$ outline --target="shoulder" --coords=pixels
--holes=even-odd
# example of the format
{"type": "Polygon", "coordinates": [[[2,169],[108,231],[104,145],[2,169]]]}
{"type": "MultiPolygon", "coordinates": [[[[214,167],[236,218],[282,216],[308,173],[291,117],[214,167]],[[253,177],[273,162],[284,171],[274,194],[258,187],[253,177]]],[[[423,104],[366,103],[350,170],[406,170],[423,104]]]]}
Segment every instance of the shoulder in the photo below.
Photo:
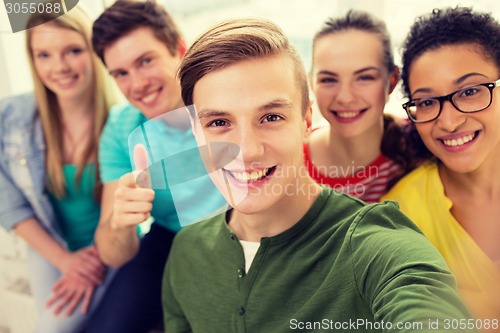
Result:
{"type": "Polygon", "coordinates": [[[0,118],[2,119],[2,123],[6,123],[19,122],[25,120],[31,120],[36,113],[37,106],[36,105],[36,100],[32,92],[23,94],[10,97],[0,100],[0,118]]]}
{"type": "Polygon", "coordinates": [[[226,212],[205,220],[183,227],[175,236],[170,256],[168,257],[177,258],[183,258],[182,260],[188,257],[197,258],[212,250],[219,245],[224,236],[230,236],[230,229],[225,224],[225,220],[226,212]]]}
{"type": "Polygon", "coordinates": [[[404,214],[400,211],[396,202],[392,201],[385,201],[381,203],[371,204],[366,206],[361,209],[355,218],[348,232],[350,247],[354,255],[362,253],[363,257],[369,253],[385,253],[390,256],[393,253],[411,252],[418,253],[419,249],[429,247],[428,241],[418,227],[404,214]]]}
{"type": "Polygon", "coordinates": [[[380,252],[381,248],[395,250],[399,246],[407,241],[415,243],[415,239],[425,239],[421,232],[415,224],[399,210],[397,202],[391,201],[386,201],[379,203],[369,204],[345,194],[342,194],[332,190],[327,200],[321,209],[321,213],[317,216],[321,223],[316,223],[314,228],[322,228],[323,232],[333,237],[342,237],[351,252],[358,254],[362,252],[366,254],[366,250],[380,252]]]}
{"type": "Polygon", "coordinates": [[[353,222],[353,232],[357,229],[361,228],[366,229],[387,229],[395,230],[398,229],[403,229],[408,228],[418,230],[415,226],[400,210],[397,202],[389,200],[386,200],[382,202],[366,205],[360,208],[353,222]]]}
{"type": "Polygon", "coordinates": [[[121,104],[115,105],[111,108],[106,125],[111,126],[118,127],[118,126],[124,130],[129,128],[133,129],[138,126],[145,121],[145,116],[136,108],[128,102],[126,102],[121,104]]]}
{"type": "Polygon", "coordinates": [[[108,140],[110,137],[119,138],[119,141],[127,141],[128,135],[135,129],[148,119],[136,108],[127,102],[121,104],[115,105],[111,108],[102,136],[102,140],[108,140]]]}
{"type": "Polygon", "coordinates": [[[202,221],[189,225],[181,229],[178,233],[175,238],[176,242],[189,242],[191,245],[193,241],[197,243],[197,244],[201,244],[208,240],[212,240],[223,230],[221,227],[224,222],[226,211],[224,213],[202,221]]]}

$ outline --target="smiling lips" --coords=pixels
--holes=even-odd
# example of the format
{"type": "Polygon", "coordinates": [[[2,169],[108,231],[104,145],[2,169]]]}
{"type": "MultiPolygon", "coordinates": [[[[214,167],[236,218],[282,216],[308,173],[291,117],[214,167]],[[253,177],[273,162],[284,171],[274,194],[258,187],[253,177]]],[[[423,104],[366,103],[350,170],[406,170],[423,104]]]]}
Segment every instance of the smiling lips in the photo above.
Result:
{"type": "Polygon", "coordinates": [[[149,104],[154,101],[159,94],[160,94],[161,88],[159,88],[146,94],[141,97],[138,98],[141,102],[145,104],[149,104]]]}
{"type": "Polygon", "coordinates": [[[364,114],[367,109],[362,109],[364,110],[355,110],[335,111],[331,111],[333,114],[340,122],[344,122],[348,123],[354,121],[358,119],[364,114]]]}
{"type": "Polygon", "coordinates": [[[76,82],[78,78],[78,74],[74,74],[74,75],[67,77],[60,78],[56,79],[54,79],[54,82],[58,85],[63,88],[66,88],[70,86],[75,82],[76,82]]]}
{"type": "Polygon", "coordinates": [[[361,111],[357,112],[358,111],[349,111],[345,112],[334,112],[337,117],[346,119],[353,118],[357,116],[361,113],[361,111]]]}
{"type": "Polygon", "coordinates": [[[468,134],[458,138],[448,139],[440,139],[440,140],[445,146],[452,147],[457,147],[462,146],[469,142],[470,142],[475,139],[478,133],[479,132],[473,132],[475,133],[468,134]]]}
{"type": "Polygon", "coordinates": [[[237,181],[239,182],[246,183],[256,182],[262,180],[270,175],[276,168],[276,166],[274,166],[274,167],[262,169],[263,170],[245,171],[234,171],[224,170],[227,172],[237,181]]]}

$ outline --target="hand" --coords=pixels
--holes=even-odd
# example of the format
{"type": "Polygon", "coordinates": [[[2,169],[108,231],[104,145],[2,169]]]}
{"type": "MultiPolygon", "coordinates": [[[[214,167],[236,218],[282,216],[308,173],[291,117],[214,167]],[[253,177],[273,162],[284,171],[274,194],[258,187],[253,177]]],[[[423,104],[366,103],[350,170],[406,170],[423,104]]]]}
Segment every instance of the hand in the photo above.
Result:
{"type": "Polygon", "coordinates": [[[152,209],[152,203],[155,194],[151,187],[151,179],[147,170],[148,164],[147,152],[144,146],[139,144],[134,147],[134,162],[137,170],[124,175],[119,180],[118,187],[115,192],[114,197],[113,214],[110,222],[111,228],[116,229],[127,227],[135,226],[145,221],[149,216],[152,209]]]}
{"type": "Polygon", "coordinates": [[[99,257],[96,247],[94,245],[69,253],[59,266],[59,268],[63,276],[67,276],[78,281],[86,281],[96,286],[101,284],[105,277],[106,271],[106,267],[99,257]]]}
{"type": "Polygon", "coordinates": [[[54,313],[57,316],[62,310],[66,308],[65,315],[70,316],[81,301],[82,305],[81,310],[83,314],[87,313],[94,290],[96,286],[87,280],[71,275],[64,275],[53,285],[52,290],[53,294],[46,303],[47,309],[55,304],[54,313]]]}
{"type": "Polygon", "coordinates": [[[81,311],[85,314],[88,310],[94,289],[103,282],[106,272],[106,268],[99,257],[95,246],[90,246],[69,254],[60,266],[62,277],[56,282],[52,288],[53,294],[46,303],[46,308],[55,305],[54,314],[58,315],[62,310],[66,308],[65,314],[69,316],[80,303],[82,303],[81,311]]]}

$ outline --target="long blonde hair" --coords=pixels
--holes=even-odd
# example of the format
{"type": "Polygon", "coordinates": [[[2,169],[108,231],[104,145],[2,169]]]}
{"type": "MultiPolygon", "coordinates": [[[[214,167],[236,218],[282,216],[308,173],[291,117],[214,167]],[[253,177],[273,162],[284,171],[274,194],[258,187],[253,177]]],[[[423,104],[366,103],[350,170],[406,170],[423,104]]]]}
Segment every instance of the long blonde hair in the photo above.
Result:
{"type": "MultiPolygon", "coordinates": [[[[76,183],[80,181],[85,164],[93,157],[97,161],[96,153],[100,136],[108,115],[108,110],[115,101],[115,88],[101,61],[94,54],[91,43],[92,21],[88,13],[81,5],[77,5],[67,13],[55,18],[49,14],[35,14],[29,19],[28,27],[32,27],[42,22],[48,22],[59,27],[75,31],[82,35],[91,54],[92,69],[93,75],[92,90],[94,113],[93,134],[89,143],[85,150],[84,157],[78,166],[76,178],[76,183]]],[[[46,148],[46,161],[47,179],[46,183],[49,191],[59,198],[65,196],[65,181],[62,167],[63,161],[63,150],[61,112],[56,95],[43,84],[36,72],[31,45],[32,35],[32,29],[27,29],[26,44],[37,104],[43,130],[46,148]]],[[[99,199],[102,187],[98,171],[98,165],[96,165],[96,199],[99,199]]]]}

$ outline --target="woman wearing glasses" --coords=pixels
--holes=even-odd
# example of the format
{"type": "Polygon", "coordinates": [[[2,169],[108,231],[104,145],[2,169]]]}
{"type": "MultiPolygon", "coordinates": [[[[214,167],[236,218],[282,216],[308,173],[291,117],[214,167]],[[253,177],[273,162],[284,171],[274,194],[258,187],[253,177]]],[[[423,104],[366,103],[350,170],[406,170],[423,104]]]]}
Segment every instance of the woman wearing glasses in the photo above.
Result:
{"type": "Polygon", "coordinates": [[[319,110],[329,124],[313,131],[308,144],[304,148],[306,163],[309,172],[316,181],[340,191],[357,197],[367,202],[377,202],[380,198],[395,181],[411,167],[404,158],[405,152],[400,144],[402,133],[401,128],[390,115],[384,114],[384,109],[389,96],[399,80],[399,68],[395,66],[389,35],[384,22],[363,11],[349,11],[345,16],[328,20],[320,31],[315,35],[313,45],[313,66],[311,76],[311,83],[319,110]]]}
{"type": "Polygon", "coordinates": [[[435,157],[403,178],[384,198],[397,200],[401,208],[420,228],[441,253],[456,276],[459,289],[471,310],[480,320],[476,322],[478,329],[499,331],[500,309],[500,241],[500,174],[497,169],[500,164],[500,52],[500,24],[487,14],[476,13],[466,7],[434,11],[431,15],[422,17],[413,25],[404,45],[402,78],[405,91],[409,101],[403,105],[421,141],[413,144],[414,150],[421,156],[428,154],[435,157]]]}

